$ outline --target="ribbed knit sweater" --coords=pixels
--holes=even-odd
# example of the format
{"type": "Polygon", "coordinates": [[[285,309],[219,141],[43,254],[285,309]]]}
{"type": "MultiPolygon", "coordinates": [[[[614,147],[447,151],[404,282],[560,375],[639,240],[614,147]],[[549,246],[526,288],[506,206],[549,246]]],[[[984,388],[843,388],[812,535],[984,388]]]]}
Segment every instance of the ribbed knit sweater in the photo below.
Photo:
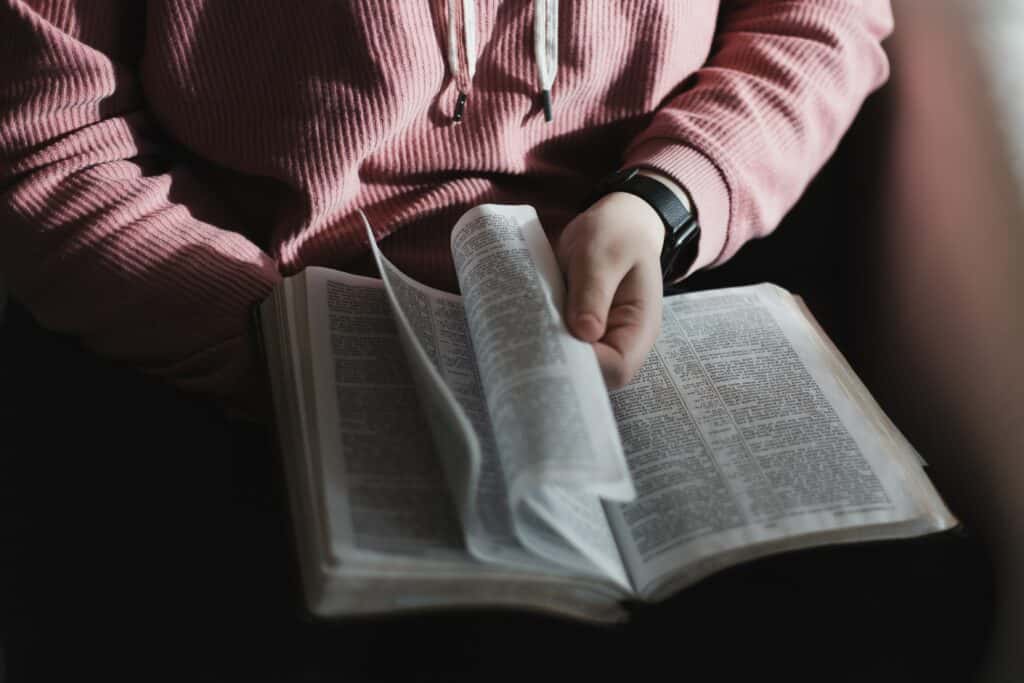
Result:
{"type": "Polygon", "coordinates": [[[558,16],[558,58],[551,123],[544,121],[533,49],[533,7],[527,0],[477,0],[477,63],[462,123],[451,122],[457,89],[447,59],[448,4],[442,0],[331,0],[219,2],[196,0],[0,0],[0,270],[12,293],[45,327],[75,335],[96,352],[164,376],[183,387],[221,395],[241,391],[255,366],[246,339],[247,312],[283,276],[314,264],[366,273],[368,246],[355,211],[365,210],[387,255],[411,276],[444,289],[456,287],[447,239],[452,225],[463,211],[481,202],[531,203],[554,240],[601,177],[625,164],[665,173],[688,190],[703,227],[698,266],[721,264],[747,240],[770,233],[832,151],[868,93],[885,81],[889,67],[879,43],[892,28],[886,0],[723,1],[703,0],[562,0],[558,16]]]}

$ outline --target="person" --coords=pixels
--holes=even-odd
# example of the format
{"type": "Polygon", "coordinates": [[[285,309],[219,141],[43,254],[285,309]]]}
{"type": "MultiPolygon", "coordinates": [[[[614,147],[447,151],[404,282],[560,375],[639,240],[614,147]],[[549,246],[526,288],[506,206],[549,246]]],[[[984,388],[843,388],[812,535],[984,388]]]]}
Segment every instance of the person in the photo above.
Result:
{"type": "MultiPolygon", "coordinates": [[[[284,506],[267,427],[225,419],[218,411],[266,416],[261,368],[248,339],[248,313],[283,277],[313,265],[373,273],[357,211],[365,211],[385,254],[410,276],[439,288],[456,289],[447,235],[464,210],[484,202],[531,204],[555,245],[568,282],[567,322],[578,336],[592,342],[610,386],[628,381],[657,334],[663,284],[724,264],[748,242],[771,233],[836,146],[868,94],[885,82],[889,67],[880,43],[893,28],[886,0],[570,2],[510,0],[395,2],[220,3],[182,0],[0,0],[0,271],[16,304],[0,338],[0,377],[13,391],[0,491],[0,550],[13,561],[0,567],[0,632],[13,680],[44,680],[63,667],[114,677],[178,666],[224,678],[268,679],[456,677],[518,680],[543,666],[604,679],[654,669],[683,644],[693,644],[681,673],[712,664],[719,673],[801,672],[849,681],[921,673],[911,642],[942,583],[927,567],[948,567],[944,554],[863,548],[754,567],[696,585],[626,630],[591,629],[534,616],[499,614],[453,615],[329,626],[304,623],[294,617],[284,506]],[[667,225],[657,207],[629,191],[593,195],[619,169],[638,170],[696,216],[701,235],[682,272],[661,272],[667,225]],[[844,655],[868,631],[877,657],[860,664],[844,655]],[[880,621],[877,605],[906,607],[880,621]],[[893,557],[913,570],[894,573],[893,557]]],[[[936,622],[915,641],[937,652],[952,652],[958,641],[936,622]]]]}
{"type": "Polygon", "coordinates": [[[601,179],[618,168],[638,168],[672,189],[696,214],[700,227],[699,252],[689,272],[724,263],[748,240],[770,233],[838,143],[866,96],[886,80],[889,67],[880,43],[893,27],[887,0],[673,2],[619,3],[531,2],[265,3],[240,7],[186,0],[5,0],[0,6],[5,92],[0,109],[0,266],[12,295],[46,328],[77,337],[92,350],[231,405],[252,398],[259,369],[246,340],[247,311],[283,277],[315,264],[366,273],[369,263],[357,211],[365,210],[387,256],[413,278],[450,290],[456,285],[446,238],[457,216],[484,201],[532,204],[555,243],[568,280],[567,324],[579,337],[592,342],[611,385],[623,384],[635,371],[653,343],[660,322],[662,222],[644,199],[615,191],[581,214],[578,209],[601,179]]]}

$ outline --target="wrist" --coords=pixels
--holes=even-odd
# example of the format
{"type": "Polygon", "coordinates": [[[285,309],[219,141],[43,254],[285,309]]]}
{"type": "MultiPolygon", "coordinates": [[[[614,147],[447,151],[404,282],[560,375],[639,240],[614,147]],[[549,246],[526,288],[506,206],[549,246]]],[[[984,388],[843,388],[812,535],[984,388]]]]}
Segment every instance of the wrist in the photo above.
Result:
{"type": "Polygon", "coordinates": [[[665,228],[660,215],[648,202],[632,193],[615,191],[605,196],[599,203],[611,209],[609,217],[617,225],[628,229],[631,236],[639,236],[643,252],[650,255],[655,261],[659,261],[665,238],[665,228]]]}
{"type": "Polygon", "coordinates": [[[681,186],[670,178],[666,178],[657,172],[626,167],[602,180],[595,192],[596,197],[617,193],[631,194],[640,199],[659,217],[663,232],[661,253],[659,259],[663,281],[674,282],[682,279],[692,271],[697,256],[700,240],[700,226],[694,213],[690,199],[681,186]]]}

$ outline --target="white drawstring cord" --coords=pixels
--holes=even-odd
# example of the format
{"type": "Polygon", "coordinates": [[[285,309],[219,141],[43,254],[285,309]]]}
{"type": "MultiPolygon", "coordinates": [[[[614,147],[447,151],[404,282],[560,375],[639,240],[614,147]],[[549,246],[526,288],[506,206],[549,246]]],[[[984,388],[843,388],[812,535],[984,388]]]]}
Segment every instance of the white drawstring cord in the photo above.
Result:
{"type": "Polygon", "coordinates": [[[454,122],[461,122],[476,66],[477,33],[475,0],[448,0],[448,62],[459,93],[453,116],[454,122]],[[460,47],[464,49],[464,61],[466,68],[462,68],[463,61],[460,57],[460,47]],[[462,32],[457,31],[461,22],[462,32]]]}
{"type": "MultiPolygon", "coordinates": [[[[457,123],[462,121],[476,66],[477,44],[476,9],[474,0],[447,0],[448,65],[456,84],[458,95],[452,118],[457,123]]],[[[557,74],[558,62],[558,0],[534,0],[534,54],[537,67],[537,74],[541,89],[542,103],[546,122],[552,120],[552,106],[550,90],[557,74]]]]}
{"type": "Polygon", "coordinates": [[[558,0],[534,0],[534,51],[538,77],[540,83],[543,107],[546,121],[552,121],[552,106],[550,90],[557,74],[558,62],[558,0]]]}

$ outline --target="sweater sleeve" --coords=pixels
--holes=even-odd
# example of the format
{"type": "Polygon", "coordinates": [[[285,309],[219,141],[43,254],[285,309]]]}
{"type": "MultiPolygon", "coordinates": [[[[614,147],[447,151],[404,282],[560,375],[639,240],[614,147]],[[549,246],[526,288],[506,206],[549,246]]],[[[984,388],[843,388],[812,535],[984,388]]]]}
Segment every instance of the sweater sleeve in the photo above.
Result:
{"type": "Polygon", "coordinates": [[[11,293],[47,328],[78,337],[89,348],[102,355],[164,377],[183,388],[225,398],[238,393],[252,378],[253,360],[245,337],[249,305],[265,297],[279,277],[275,262],[242,234],[234,216],[195,176],[148,115],[135,67],[141,47],[135,37],[144,34],[145,3],[135,0],[0,0],[0,65],[0,267],[11,293]]]}
{"type": "Polygon", "coordinates": [[[723,0],[709,59],[680,93],[663,104],[648,127],[627,146],[624,164],[663,173],[684,187],[694,202],[703,230],[696,268],[724,263],[747,241],[771,232],[834,150],[868,94],[888,79],[888,61],[880,43],[893,29],[889,0],[723,0]]]}

